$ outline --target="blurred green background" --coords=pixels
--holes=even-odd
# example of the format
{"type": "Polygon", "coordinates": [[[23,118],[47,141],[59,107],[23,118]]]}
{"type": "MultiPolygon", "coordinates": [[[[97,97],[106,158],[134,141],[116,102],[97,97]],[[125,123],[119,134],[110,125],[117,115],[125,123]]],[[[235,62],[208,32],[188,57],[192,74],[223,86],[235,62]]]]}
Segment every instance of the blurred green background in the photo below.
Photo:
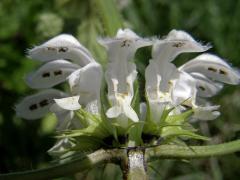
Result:
{"type": "MultiPolygon", "coordinates": [[[[227,60],[236,67],[240,67],[240,0],[197,0],[193,1],[189,0],[65,0],[51,0],[47,1],[39,0],[0,0],[0,7],[0,173],[5,173],[40,168],[47,165],[52,159],[45,153],[54,143],[53,135],[55,122],[48,118],[36,121],[28,121],[15,117],[14,106],[22,97],[35,92],[24,84],[24,76],[36,68],[39,64],[26,58],[26,50],[60,33],[69,33],[78,38],[83,45],[89,48],[99,62],[103,64],[106,62],[106,55],[103,49],[97,44],[96,39],[103,36],[113,36],[119,27],[129,27],[142,36],[163,36],[173,29],[180,29],[185,30],[204,43],[210,42],[213,46],[210,52],[217,54],[227,60]]],[[[151,179],[166,179],[183,180],[212,179],[240,179],[240,157],[237,153],[223,157],[200,160],[183,161],[177,160],[163,160],[150,163],[148,169],[151,179]]],[[[221,105],[221,117],[216,120],[209,122],[196,123],[195,126],[199,128],[202,134],[213,137],[210,143],[219,143],[236,139],[240,137],[240,120],[239,116],[240,106],[240,87],[225,86],[224,90],[211,101],[221,105]]],[[[119,169],[113,165],[109,165],[91,170],[91,174],[85,174],[86,179],[120,179],[119,169]],[[112,172],[114,168],[118,170],[112,172]]],[[[139,73],[140,80],[143,81],[143,69],[148,63],[149,51],[143,51],[137,53],[139,73]]],[[[176,64],[181,64],[197,54],[183,54],[176,59],[176,64]]]]}

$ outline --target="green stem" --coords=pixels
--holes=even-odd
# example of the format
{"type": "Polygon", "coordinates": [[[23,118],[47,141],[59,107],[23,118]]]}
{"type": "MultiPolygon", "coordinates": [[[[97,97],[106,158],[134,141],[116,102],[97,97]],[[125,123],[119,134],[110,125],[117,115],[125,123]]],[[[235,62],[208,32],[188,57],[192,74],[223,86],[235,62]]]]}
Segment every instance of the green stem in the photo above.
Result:
{"type": "Polygon", "coordinates": [[[67,163],[54,166],[37,170],[26,171],[13,173],[5,174],[1,174],[0,177],[1,180],[42,180],[49,179],[71,175],[94,167],[99,164],[110,161],[111,162],[125,158],[125,151],[121,149],[113,149],[111,150],[100,150],[93,152],[95,153],[90,154],[85,157],[79,159],[73,160],[67,163]]]}
{"type": "Polygon", "coordinates": [[[240,140],[236,140],[230,142],[216,145],[198,146],[186,146],[168,145],[164,145],[156,147],[154,147],[146,149],[146,159],[149,161],[155,160],[157,158],[168,159],[182,159],[205,158],[209,157],[225,155],[240,151],[240,140]]]}
{"type": "MultiPolygon", "coordinates": [[[[99,164],[108,162],[125,161],[127,157],[127,151],[123,149],[111,149],[107,150],[99,150],[82,158],[76,159],[64,164],[57,165],[42,169],[29,171],[12,173],[6,174],[1,174],[0,177],[1,180],[29,180],[50,179],[58,177],[66,176],[92,168],[99,164]]],[[[219,156],[228,154],[240,151],[240,140],[236,140],[231,142],[215,145],[201,146],[189,146],[163,145],[156,147],[145,148],[143,147],[140,149],[145,150],[145,158],[147,161],[151,161],[155,160],[159,158],[164,159],[171,158],[171,159],[175,158],[182,159],[201,158],[205,158],[215,156],[219,156]]]]}

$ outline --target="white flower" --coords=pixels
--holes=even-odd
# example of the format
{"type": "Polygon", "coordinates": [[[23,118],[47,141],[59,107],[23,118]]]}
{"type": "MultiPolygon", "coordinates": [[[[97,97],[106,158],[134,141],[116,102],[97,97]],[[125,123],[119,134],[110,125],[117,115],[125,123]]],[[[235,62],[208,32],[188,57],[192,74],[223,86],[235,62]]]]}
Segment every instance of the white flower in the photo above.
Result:
{"type": "Polygon", "coordinates": [[[194,73],[194,72],[203,74],[205,76],[215,81],[217,81],[229,84],[239,84],[240,82],[240,73],[227,64],[224,60],[214,55],[205,53],[205,54],[200,55],[185,64],[179,68],[182,72],[183,71],[190,73],[194,73]]]}
{"type": "Polygon", "coordinates": [[[203,101],[201,98],[211,97],[217,94],[221,90],[223,86],[221,83],[234,84],[239,84],[240,80],[240,74],[220,58],[214,55],[205,53],[205,54],[200,55],[181,66],[178,70],[189,73],[195,80],[196,84],[197,93],[192,102],[191,106],[195,112],[193,118],[204,120],[212,120],[217,118],[221,113],[217,111],[219,107],[218,105],[210,106],[209,103],[203,101]]]}
{"type": "MultiPolygon", "coordinates": [[[[185,72],[180,72],[180,77],[179,75],[178,79],[174,80],[174,84],[171,90],[171,96],[172,100],[171,104],[172,104],[176,107],[177,105],[179,109],[184,110],[186,109],[184,107],[192,108],[194,113],[193,117],[194,119],[207,120],[212,120],[217,118],[220,114],[217,110],[218,110],[219,106],[212,106],[205,102],[203,104],[203,100],[199,101],[199,99],[197,95],[198,93],[197,84],[198,86],[199,81],[195,79],[190,75],[185,72]]],[[[178,112],[181,113],[181,112],[182,111],[178,112]]]]}
{"type": "MultiPolygon", "coordinates": [[[[188,109],[192,109],[194,114],[191,118],[205,120],[210,120],[214,119],[220,115],[218,111],[219,106],[210,104],[206,99],[217,94],[223,87],[222,83],[235,84],[240,84],[240,73],[229,65],[223,60],[217,56],[205,53],[196,57],[178,68],[172,62],[180,53],[203,52],[211,48],[194,40],[190,35],[183,31],[172,30],[164,39],[151,40],[142,38],[129,29],[120,29],[117,33],[116,37],[112,38],[101,39],[100,43],[107,49],[108,57],[107,69],[105,73],[105,77],[108,87],[108,98],[111,107],[105,112],[108,118],[115,118],[121,127],[127,127],[129,119],[134,122],[146,119],[146,115],[150,113],[150,118],[159,124],[164,110],[175,107],[171,114],[179,114],[188,109]],[[134,95],[134,82],[137,76],[136,66],[132,60],[138,48],[153,45],[152,56],[145,72],[145,80],[146,78],[145,90],[150,112],[147,112],[146,103],[140,103],[139,116],[132,107],[132,102],[134,95]]],[[[17,114],[26,119],[37,119],[42,117],[50,110],[55,113],[59,121],[57,128],[58,130],[82,128],[78,118],[74,117],[74,112],[82,108],[95,115],[99,115],[101,111],[100,92],[101,88],[102,74],[103,74],[101,65],[96,62],[88,50],[84,47],[71,35],[63,34],[53,38],[46,42],[29,50],[29,56],[33,59],[39,60],[46,63],[35,72],[28,75],[26,79],[29,86],[35,89],[45,89],[34,95],[24,98],[16,107],[17,114]],[[52,89],[47,89],[64,82],[67,81],[70,87],[70,92],[66,93],[52,89]]],[[[64,139],[62,143],[68,143],[68,139],[64,139]]]]}
{"type": "Polygon", "coordinates": [[[56,85],[65,81],[69,75],[75,71],[80,68],[80,66],[76,64],[71,63],[65,60],[56,60],[47,63],[40,67],[36,72],[30,73],[27,77],[27,83],[30,87],[35,89],[48,88],[52,87],[56,85]]]}
{"type": "Polygon", "coordinates": [[[49,89],[45,90],[33,95],[25,97],[20,103],[16,105],[16,110],[17,116],[19,116],[23,118],[31,120],[33,119],[37,119],[41,118],[49,112],[49,110],[50,106],[54,103],[53,99],[57,98],[66,97],[66,94],[60,91],[53,89],[49,89]]]}
{"type": "Polygon", "coordinates": [[[74,119],[74,112],[75,110],[79,110],[81,107],[80,103],[79,105],[79,100],[80,96],[71,96],[73,97],[69,97],[58,99],[54,99],[55,103],[50,107],[51,112],[55,113],[56,117],[57,115],[58,121],[57,130],[63,130],[69,128],[69,126],[75,122],[75,126],[74,128],[78,127],[81,125],[76,126],[76,125],[78,121],[74,119]]]}
{"type": "Polygon", "coordinates": [[[73,61],[82,67],[89,63],[94,62],[96,62],[95,61],[89,51],[79,43],[77,39],[70,35],[66,34],[61,34],[40,45],[35,47],[28,52],[29,56],[33,59],[43,61],[43,62],[55,60],[60,59],[65,59],[73,61]]]}
{"type": "Polygon", "coordinates": [[[210,46],[204,46],[194,40],[190,35],[183,31],[172,30],[165,39],[156,41],[153,46],[152,53],[152,58],[149,64],[146,69],[145,73],[146,83],[146,95],[148,99],[150,107],[150,113],[155,122],[159,122],[163,111],[166,108],[170,105],[171,106],[176,104],[183,100],[183,97],[188,98],[194,94],[193,90],[189,90],[182,86],[181,87],[181,82],[188,84],[192,81],[179,80],[184,77],[188,79],[190,78],[178,71],[174,64],[171,63],[177,55],[181,53],[190,52],[202,52],[207,50],[210,46]],[[178,83],[176,83],[175,79],[179,79],[178,83]],[[171,90],[173,91],[171,96],[171,90]]]}
{"type": "Polygon", "coordinates": [[[40,89],[52,87],[67,80],[69,81],[71,92],[62,96],[58,96],[52,93],[49,94],[49,90],[46,90],[35,95],[25,98],[21,103],[16,106],[17,114],[22,117],[28,119],[36,119],[42,117],[45,113],[49,111],[49,107],[55,113],[59,121],[59,124],[64,127],[69,127],[65,124],[73,121],[73,109],[66,109],[68,108],[72,108],[71,103],[75,104],[78,109],[83,105],[83,108],[92,113],[96,114],[100,112],[100,89],[102,77],[102,70],[100,65],[96,63],[89,51],[80,44],[72,35],[63,34],[53,38],[46,42],[29,50],[29,55],[30,57],[47,63],[41,66],[37,71],[32,73],[27,76],[27,84],[34,89],[40,89]],[[41,106],[39,103],[46,99],[47,103],[41,106]],[[73,95],[73,97],[58,99],[64,97],[73,95]],[[80,104],[77,105],[76,100],[77,96],[80,104]],[[57,99],[54,105],[53,99],[57,99]],[[51,103],[47,101],[51,98],[51,103]]]}
{"type": "Polygon", "coordinates": [[[134,93],[133,84],[136,78],[137,74],[136,67],[134,63],[129,61],[133,58],[135,53],[138,48],[151,45],[151,41],[139,37],[135,33],[128,29],[122,30],[121,28],[117,33],[116,37],[112,39],[103,39],[99,42],[104,46],[105,46],[108,51],[108,60],[109,60],[105,76],[108,86],[108,98],[112,106],[105,114],[110,118],[115,118],[121,115],[125,116],[133,121],[137,122],[139,119],[135,111],[131,108],[131,103],[134,93]]]}
{"type": "Polygon", "coordinates": [[[71,74],[68,78],[68,80],[72,94],[75,95],[80,95],[80,99],[79,100],[80,104],[87,107],[88,111],[94,114],[99,114],[100,112],[100,93],[102,77],[102,69],[100,65],[96,63],[89,63],[89,64],[80,69],[79,69],[71,74]]]}

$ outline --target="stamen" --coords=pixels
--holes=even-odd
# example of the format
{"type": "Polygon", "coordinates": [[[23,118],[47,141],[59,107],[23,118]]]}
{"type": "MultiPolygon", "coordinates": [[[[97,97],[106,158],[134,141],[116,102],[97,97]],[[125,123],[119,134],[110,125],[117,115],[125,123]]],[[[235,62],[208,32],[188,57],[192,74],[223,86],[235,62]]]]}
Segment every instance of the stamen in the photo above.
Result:
{"type": "Polygon", "coordinates": [[[59,52],[64,52],[68,51],[68,48],[66,47],[59,47],[58,53],[59,52]]]}
{"type": "Polygon", "coordinates": [[[125,46],[129,47],[131,42],[130,40],[124,40],[121,45],[121,47],[125,47],[125,46]]]}
{"type": "Polygon", "coordinates": [[[179,42],[175,43],[171,46],[173,47],[177,47],[177,48],[181,47],[185,45],[186,44],[182,42],[179,42]]]}
{"type": "Polygon", "coordinates": [[[37,104],[33,104],[29,106],[29,110],[31,110],[32,111],[37,109],[37,107],[38,109],[37,104]]]}
{"type": "Polygon", "coordinates": [[[49,104],[47,99],[44,100],[39,103],[40,107],[43,107],[48,105],[49,104]]]}
{"type": "Polygon", "coordinates": [[[50,77],[50,73],[48,72],[46,72],[42,74],[42,76],[43,78],[48,77],[50,77]]]}
{"type": "Polygon", "coordinates": [[[56,71],[54,71],[54,74],[55,76],[63,74],[62,73],[62,71],[60,70],[56,71]]]}
{"type": "Polygon", "coordinates": [[[227,75],[227,72],[221,69],[219,71],[220,74],[227,75]]]}
{"type": "Polygon", "coordinates": [[[213,72],[217,72],[217,69],[210,67],[209,66],[208,70],[213,72]]]}
{"type": "Polygon", "coordinates": [[[199,89],[202,89],[200,90],[205,91],[206,90],[205,87],[201,86],[199,86],[199,89]]]}
{"type": "Polygon", "coordinates": [[[47,50],[51,51],[55,51],[57,49],[53,47],[47,47],[47,50]]]}

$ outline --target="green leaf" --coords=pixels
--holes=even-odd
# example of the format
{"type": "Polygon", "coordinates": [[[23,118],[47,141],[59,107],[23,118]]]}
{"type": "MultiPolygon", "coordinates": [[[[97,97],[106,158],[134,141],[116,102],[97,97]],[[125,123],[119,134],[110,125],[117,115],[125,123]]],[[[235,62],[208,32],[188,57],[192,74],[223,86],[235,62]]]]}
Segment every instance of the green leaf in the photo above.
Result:
{"type": "Polygon", "coordinates": [[[88,151],[92,151],[98,149],[98,148],[106,146],[100,137],[99,138],[94,136],[87,136],[83,135],[85,136],[80,136],[76,138],[76,144],[71,150],[83,152],[88,151]]]}
{"type": "Polygon", "coordinates": [[[138,146],[142,144],[142,136],[141,138],[143,128],[144,122],[141,121],[137,123],[133,123],[130,127],[128,131],[128,139],[129,141],[128,146],[138,146]]]}
{"type": "Polygon", "coordinates": [[[204,136],[202,136],[190,131],[182,129],[178,127],[165,127],[167,128],[163,128],[161,135],[161,137],[167,137],[174,136],[178,137],[178,136],[191,138],[195,139],[204,140],[209,140],[209,138],[204,136]]]}
{"type": "Polygon", "coordinates": [[[134,96],[131,103],[131,107],[133,107],[133,108],[138,115],[140,114],[140,103],[139,88],[139,84],[137,80],[134,82],[134,96]]]}
{"type": "Polygon", "coordinates": [[[97,42],[97,40],[102,33],[103,35],[103,28],[100,21],[98,17],[94,16],[90,16],[90,17],[85,18],[79,26],[78,25],[77,31],[77,35],[81,42],[82,43],[88,48],[93,55],[96,61],[103,65],[103,67],[106,63],[106,52],[104,48],[97,42]]]}
{"type": "Polygon", "coordinates": [[[104,28],[107,34],[107,35],[114,36],[116,33],[118,29],[123,27],[122,19],[120,14],[118,10],[114,1],[112,0],[94,0],[94,2],[96,6],[98,12],[101,18],[103,25],[104,28]]]}
{"type": "Polygon", "coordinates": [[[171,115],[167,116],[165,121],[166,123],[175,124],[181,124],[187,121],[189,117],[193,114],[193,110],[191,109],[189,110],[188,110],[180,114],[176,115],[171,115]]]}
{"type": "Polygon", "coordinates": [[[83,124],[86,127],[82,129],[70,130],[59,132],[59,135],[57,135],[57,138],[74,137],[88,136],[95,137],[102,139],[106,137],[111,135],[116,136],[116,132],[115,132],[113,127],[109,121],[107,120],[109,119],[102,119],[101,116],[92,114],[88,112],[83,109],[81,109],[76,112],[76,113],[80,120],[83,124]]]}

